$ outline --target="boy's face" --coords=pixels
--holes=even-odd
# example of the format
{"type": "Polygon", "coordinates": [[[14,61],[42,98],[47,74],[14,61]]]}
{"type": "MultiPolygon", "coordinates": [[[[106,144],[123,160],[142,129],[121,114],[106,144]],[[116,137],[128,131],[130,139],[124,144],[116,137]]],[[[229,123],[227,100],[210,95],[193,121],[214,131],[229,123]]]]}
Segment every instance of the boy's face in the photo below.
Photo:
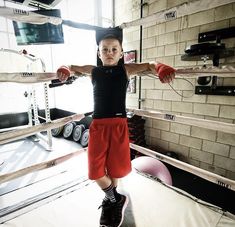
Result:
{"type": "Polygon", "coordinates": [[[110,66],[117,65],[119,60],[119,59],[123,57],[123,53],[122,48],[118,40],[114,38],[108,38],[100,41],[98,55],[102,62],[104,66],[110,66]]]}

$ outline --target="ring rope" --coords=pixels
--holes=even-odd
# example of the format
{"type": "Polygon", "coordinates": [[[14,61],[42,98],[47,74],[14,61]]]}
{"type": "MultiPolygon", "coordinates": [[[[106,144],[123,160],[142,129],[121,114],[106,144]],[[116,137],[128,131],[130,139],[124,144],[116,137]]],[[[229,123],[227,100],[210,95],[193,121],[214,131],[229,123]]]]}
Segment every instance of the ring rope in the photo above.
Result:
{"type": "MultiPolygon", "coordinates": [[[[186,171],[198,176],[209,181],[232,190],[235,191],[235,181],[229,179],[221,176],[202,169],[198,167],[193,166],[187,163],[183,162],[162,154],[140,146],[135,144],[130,143],[130,148],[131,148],[141,153],[151,157],[159,159],[159,160],[186,171]]],[[[20,177],[28,174],[31,173],[52,167],[62,163],[76,156],[82,152],[87,150],[87,148],[83,148],[76,151],[56,158],[51,160],[40,163],[9,173],[1,175],[0,176],[0,183],[3,183],[20,177]]]]}
{"type": "Polygon", "coordinates": [[[57,77],[56,73],[48,73],[50,72],[44,73],[43,73],[25,72],[21,72],[17,73],[0,73],[0,82],[8,82],[25,83],[34,83],[45,82],[50,81],[54,79],[57,79],[57,77]]]}
{"type": "Polygon", "coordinates": [[[34,11],[30,11],[21,9],[11,8],[3,6],[0,6],[0,15],[14,21],[27,22],[25,23],[41,24],[50,23],[56,25],[58,25],[62,23],[62,19],[59,17],[49,16],[36,13],[34,11]]]}
{"type": "Polygon", "coordinates": [[[151,150],[147,148],[142,147],[138,145],[130,143],[130,147],[133,149],[139,152],[148,156],[156,158],[162,161],[178,168],[186,171],[198,176],[211,182],[215,183],[232,190],[235,191],[235,181],[221,176],[210,172],[200,168],[178,160],[162,154],[151,150]]]}
{"type": "Polygon", "coordinates": [[[188,117],[179,115],[168,114],[160,112],[140,109],[128,109],[129,113],[135,114],[139,116],[162,120],[167,121],[180,123],[192,126],[195,126],[212,130],[215,130],[227,133],[234,134],[235,134],[235,124],[216,121],[203,119],[199,118],[188,117]]]}
{"type": "Polygon", "coordinates": [[[52,122],[41,123],[41,124],[30,127],[25,128],[25,129],[10,131],[0,133],[0,145],[3,144],[23,138],[33,135],[39,132],[46,131],[51,129],[60,127],[72,121],[79,120],[80,120],[86,116],[90,115],[93,112],[87,112],[89,113],[81,114],[76,114],[66,117],[51,121],[52,122]]]}
{"type": "Polygon", "coordinates": [[[83,148],[74,152],[58,157],[48,161],[43,162],[27,167],[21,169],[13,172],[1,175],[0,176],[0,184],[6,182],[23,176],[34,172],[50,168],[62,163],[78,155],[82,152],[88,151],[87,150],[87,148],[83,148]]]}
{"type": "Polygon", "coordinates": [[[204,75],[212,76],[211,75],[222,77],[235,77],[235,67],[230,65],[225,65],[220,67],[212,66],[206,66],[194,67],[180,68],[176,69],[176,77],[185,77],[192,78],[204,75]]]}
{"type": "MultiPolygon", "coordinates": [[[[226,78],[231,77],[235,77],[235,67],[233,66],[228,66],[216,67],[212,66],[210,67],[198,67],[180,68],[175,70],[176,78],[194,78],[202,75],[216,75],[220,77],[224,77],[226,78]]],[[[57,74],[53,72],[38,72],[40,73],[34,72],[17,72],[13,73],[0,73],[0,82],[6,82],[27,83],[31,83],[48,82],[55,79],[58,79],[57,74]]],[[[154,75],[151,73],[143,73],[144,75],[152,77],[154,75]]],[[[74,75],[70,76],[78,77],[75,73],[74,75]]]]}
{"type": "MultiPolygon", "coordinates": [[[[22,51],[18,51],[10,49],[8,49],[0,48],[0,52],[3,52],[16,54],[24,57],[30,60],[32,61],[30,62],[34,62],[38,60],[39,60],[41,64],[43,72],[47,71],[46,70],[46,67],[44,61],[43,62],[42,58],[35,57],[34,55],[26,53],[28,52],[24,50],[22,51]]],[[[0,10],[1,12],[1,8],[0,6],[0,10]]]]}
{"type": "Polygon", "coordinates": [[[21,51],[18,51],[10,49],[0,48],[0,52],[3,52],[16,54],[24,57],[32,61],[38,60],[39,59],[34,56],[29,54],[25,54],[21,51]]]}
{"type": "Polygon", "coordinates": [[[123,29],[128,28],[134,26],[139,26],[149,24],[151,23],[158,24],[174,19],[185,16],[200,12],[214,8],[224,5],[232,3],[234,3],[234,0],[222,0],[224,1],[218,0],[206,0],[208,1],[201,0],[197,0],[195,1],[187,2],[176,7],[171,8],[169,9],[154,13],[148,16],[129,22],[122,23],[119,27],[123,29]]]}
{"type": "MultiPolygon", "coordinates": [[[[177,18],[189,15],[207,10],[228,4],[233,3],[235,0],[206,0],[208,1],[200,0],[196,0],[191,2],[187,2],[178,6],[152,14],[143,18],[138,19],[130,22],[125,22],[118,26],[121,28],[126,28],[134,26],[147,25],[145,24],[152,23],[157,24],[165,22],[169,20],[177,19],[177,18]]],[[[90,30],[96,30],[102,28],[97,26],[86,24],[79,23],[72,21],[68,20],[64,20],[59,17],[49,16],[45,16],[41,14],[36,13],[33,11],[29,11],[18,9],[6,7],[0,7],[0,16],[2,16],[12,20],[31,23],[38,24],[51,23],[56,25],[63,24],[71,27],[90,30]]]]}

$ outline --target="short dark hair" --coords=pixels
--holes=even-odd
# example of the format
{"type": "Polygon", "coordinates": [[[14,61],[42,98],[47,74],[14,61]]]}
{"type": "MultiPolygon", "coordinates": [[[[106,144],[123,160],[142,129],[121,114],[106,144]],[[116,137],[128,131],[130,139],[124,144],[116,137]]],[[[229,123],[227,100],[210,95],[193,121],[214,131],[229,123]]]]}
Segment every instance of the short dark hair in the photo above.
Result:
{"type": "Polygon", "coordinates": [[[110,38],[117,39],[122,46],[123,34],[123,32],[121,28],[117,27],[113,27],[115,28],[101,28],[96,30],[96,42],[98,46],[100,42],[100,41],[106,39],[110,38]]]}
{"type": "Polygon", "coordinates": [[[114,39],[118,41],[122,47],[122,40],[119,40],[121,39],[116,36],[112,34],[108,34],[106,35],[100,39],[98,45],[99,45],[102,40],[110,39],[114,39]]]}

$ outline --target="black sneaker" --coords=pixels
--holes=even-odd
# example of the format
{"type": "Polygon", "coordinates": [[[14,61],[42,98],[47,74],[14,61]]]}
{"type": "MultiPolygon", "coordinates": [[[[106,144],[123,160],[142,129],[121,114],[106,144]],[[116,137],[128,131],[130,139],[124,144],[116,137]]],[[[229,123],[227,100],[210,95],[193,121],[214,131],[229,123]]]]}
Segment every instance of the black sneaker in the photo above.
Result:
{"type": "Polygon", "coordinates": [[[112,203],[108,200],[103,200],[102,205],[100,205],[98,209],[102,208],[100,219],[100,227],[111,227],[110,222],[111,224],[110,216],[111,218],[112,214],[111,216],[112,208],[114,205],[114,203],[112,203]]]}
{"type": "Polygon", "coordinates": [[[124,195],[121,195],[121,199],[117,202],[113,203],[111,207],[110,206],[111,212],[108,214],[112,216],[109,217],[109,226],[112,227],[120,227],[124,219],[124,212],[126,208],[129,201],[128,197],[124,195]]]}

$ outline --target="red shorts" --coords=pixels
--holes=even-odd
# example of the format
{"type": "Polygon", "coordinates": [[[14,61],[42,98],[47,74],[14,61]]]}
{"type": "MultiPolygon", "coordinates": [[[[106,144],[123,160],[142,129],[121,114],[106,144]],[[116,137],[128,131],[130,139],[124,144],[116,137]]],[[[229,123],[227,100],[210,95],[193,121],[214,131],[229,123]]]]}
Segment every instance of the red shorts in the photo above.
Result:
{"type": "Polygon", "coordinates": [[[129,143],[129,135],[127,122],[127,118],[105,118],[103,119],[93,119],[89,129],[88,159],[88,175],[90,180],[95,180],[104,176],[107,175],[112,178],[119,178],[123,177],[128,174],[131,170],[130,150],[129,143]]]}

